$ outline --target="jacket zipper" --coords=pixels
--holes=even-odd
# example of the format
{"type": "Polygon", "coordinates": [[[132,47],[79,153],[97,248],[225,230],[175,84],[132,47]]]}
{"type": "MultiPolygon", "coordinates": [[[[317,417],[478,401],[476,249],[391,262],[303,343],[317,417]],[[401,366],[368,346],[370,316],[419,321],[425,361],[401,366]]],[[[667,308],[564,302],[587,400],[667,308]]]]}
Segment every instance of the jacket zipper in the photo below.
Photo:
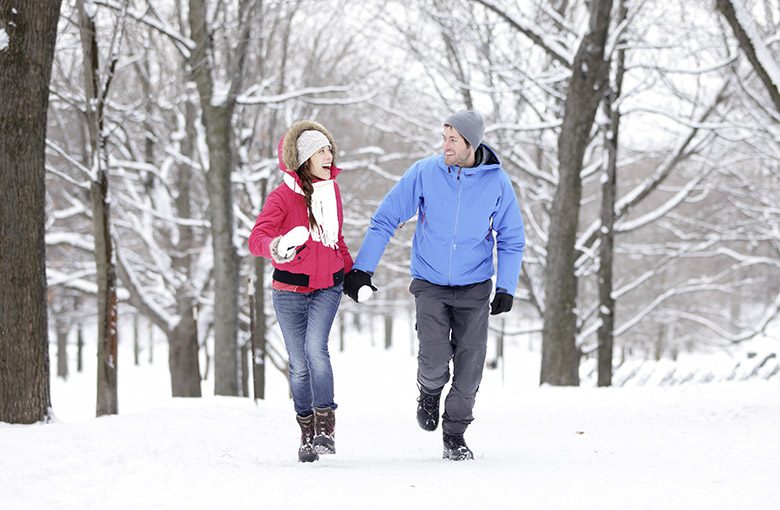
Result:
{"type": "Polygon", "coordinates": [[[452,285],[452,265],[454,253],[457,247],[456,241],[457,235],[457,229],[459,218],[461,205],[462,191],[462,183],[460,178],[461,170],[463,170],[459,167],[456,179],[457,183],[458,192],[456,206],[456,211],[453,228],[453,234],[449,256],[448,279],[448,284],[452,285]]]}

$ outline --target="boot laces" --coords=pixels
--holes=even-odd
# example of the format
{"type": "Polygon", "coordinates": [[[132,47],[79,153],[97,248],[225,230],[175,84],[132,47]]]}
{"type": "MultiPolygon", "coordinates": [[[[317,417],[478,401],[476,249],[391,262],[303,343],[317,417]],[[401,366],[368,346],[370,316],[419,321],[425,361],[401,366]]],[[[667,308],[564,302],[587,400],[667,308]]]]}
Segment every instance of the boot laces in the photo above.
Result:
{"type": "Polygon", "coordinates": [[[319,416],[323,418],[321,419],[315,420],[316,430],[317,435],[330,435],[332,427],[332,414],[326,411],[321,413],[318,411],[319,416]]]}
{"type": "Polygon", "coordinates": [[[429,414],[434,414],[438,411],[439,401],[439,395],[430,395],[421,393],[418,399],[419,404],[424,411],[429,414]]]}

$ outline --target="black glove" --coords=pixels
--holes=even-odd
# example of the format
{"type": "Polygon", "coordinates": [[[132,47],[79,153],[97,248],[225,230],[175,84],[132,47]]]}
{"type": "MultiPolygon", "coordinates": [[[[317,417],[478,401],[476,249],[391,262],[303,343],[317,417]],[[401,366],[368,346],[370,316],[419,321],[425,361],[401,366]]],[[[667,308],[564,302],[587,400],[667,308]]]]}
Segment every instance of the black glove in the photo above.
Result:
{"type": "Polygon", "coordinates": [[[503,289],[498,289],[492,302],[491,303],[491,308],[490,315],[495,315],[506,312],[510,311],[512,307],[513,303],[513,296],[503,291],[503,289]]]}
{"type": "Polygon", "coordinates": [[[361,287],[368,285],[374,292],[378,289],[372,285],[371,279],[371,275],[361,270],[353,269],[345,276],[343,286],[343,292],[356,302],[358,302],[358,292],[361,287]]]}

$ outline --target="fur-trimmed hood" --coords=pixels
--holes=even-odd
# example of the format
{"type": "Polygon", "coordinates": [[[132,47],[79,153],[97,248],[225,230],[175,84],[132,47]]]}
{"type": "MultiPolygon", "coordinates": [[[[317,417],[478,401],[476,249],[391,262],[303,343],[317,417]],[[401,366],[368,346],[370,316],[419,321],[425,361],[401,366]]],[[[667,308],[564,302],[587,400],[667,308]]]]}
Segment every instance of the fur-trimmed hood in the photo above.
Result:
{"type": "Polygon", "coordinates": [[[324,126],[317,122],[309,120],[302,120],[293,123],[279,141],[278,150],[279,168],[284,172],[294,177],[297,183],[300,184],[296,171],[299,166],[303,163],[298,161],[296,142],[301,133],[307,130],[317,130],[323,133],[330,143],[333,156],[331,167],[331,179],[335,179],[336,175],[340,174],[340,169],[336,167],[336,158],[337,148],[334,139],[328,130],[324,126]]]}

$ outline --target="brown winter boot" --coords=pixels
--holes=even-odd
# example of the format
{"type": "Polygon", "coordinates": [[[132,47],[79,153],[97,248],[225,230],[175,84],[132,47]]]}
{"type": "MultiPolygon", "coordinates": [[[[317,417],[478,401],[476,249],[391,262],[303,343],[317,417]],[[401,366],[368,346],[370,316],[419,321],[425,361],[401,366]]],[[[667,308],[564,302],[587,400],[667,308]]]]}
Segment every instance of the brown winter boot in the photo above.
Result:
{"type": "Polygon", "coordinates": [[[315,408],[315,435],[313,441],[315,451],[319,454],[335,454],[335,413],[333,409],[329,408],[315,408]]]}
{"type": "Polygon", "coordinates": [[[318,460],[319,456],[314,447],[313,440],[315,431],[314,422],[315,424],[314,414],[309,415],[304,417],[296,415],[297,420],[301,430],[301,444],[298,451],[298,458],[299,462],[312,462],[318,460]]]}

